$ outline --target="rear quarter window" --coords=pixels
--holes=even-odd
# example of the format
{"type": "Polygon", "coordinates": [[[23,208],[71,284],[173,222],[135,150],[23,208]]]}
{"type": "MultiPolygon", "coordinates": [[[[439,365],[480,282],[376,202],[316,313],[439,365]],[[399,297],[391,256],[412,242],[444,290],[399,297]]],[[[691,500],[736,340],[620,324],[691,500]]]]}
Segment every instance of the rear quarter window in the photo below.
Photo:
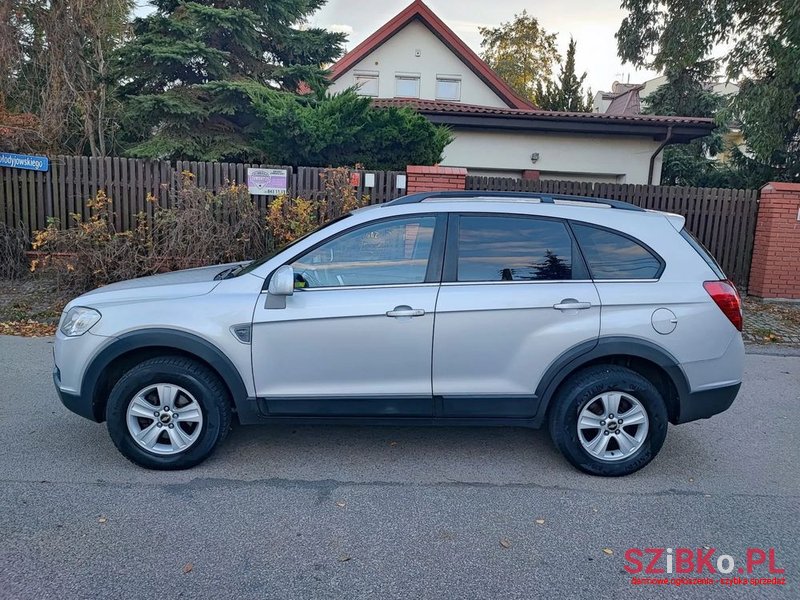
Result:
{"type": "Polygon", "coordinates": [[[587,264],[593,279],[609,280],[628,279],[657,279],[663,270],[663,261],[641,243],[626,235],[590,225],[572,223],[572,228],[587,264]]]}

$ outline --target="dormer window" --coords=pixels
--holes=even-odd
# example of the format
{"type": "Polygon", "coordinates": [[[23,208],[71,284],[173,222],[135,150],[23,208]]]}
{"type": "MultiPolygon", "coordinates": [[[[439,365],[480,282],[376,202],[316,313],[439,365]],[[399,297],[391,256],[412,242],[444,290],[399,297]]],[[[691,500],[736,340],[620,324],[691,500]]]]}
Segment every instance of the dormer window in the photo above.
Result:
{"type": "Polygon", "coordinates": [[[442,75],[437,76],[436,85],[436,100],[453,101],[460,101],[461,91],[461,78],[456,76],[449,76],[442,75]]]}
{"type": "Polygon", "coordinates": [[[404,98],[419,98],[420,92],[420,79],[419,75],[396,75],[395,80],[395,97],[404,98]]]}
{"type": "Polygon", "coordinates": [[[379,92],[379,78],[377,73],[355,73],[354,76],[356,90],[358,94],[364,96],[377,97],[379,92]]]}

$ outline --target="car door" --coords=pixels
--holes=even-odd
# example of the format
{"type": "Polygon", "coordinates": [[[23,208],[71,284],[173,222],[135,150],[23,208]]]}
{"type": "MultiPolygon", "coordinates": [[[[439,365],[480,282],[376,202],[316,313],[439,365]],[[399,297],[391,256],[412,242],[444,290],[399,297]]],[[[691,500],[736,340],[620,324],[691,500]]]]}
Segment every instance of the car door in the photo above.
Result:
{"type": "Polygon", "coordinates": [[[285,308],[267,308],[269,293],[263,293],[254,313],[252,349],[254,380],[258,396],[265,399],[270,415],[430,416],[433,411],[431,368],[434,310],[439,287],[446,219],[432,214],[415,214],[376,220],[342,232],[290,260],[295,273],[295,292],[286,298],[285,308]]]}
{"type": "Polygon", "coordinates": [[[529,417],[535,415],[538,405],[534,392],[544,372],[554,359],[570,348],[599,337],[600,301],[568,226],[562,220],[520,215],[477,213],[451,215],[448,231],[443,280],[437,304],[433,364],[433,393],[441,399],[442,415],[463,417],[529,417]]]}

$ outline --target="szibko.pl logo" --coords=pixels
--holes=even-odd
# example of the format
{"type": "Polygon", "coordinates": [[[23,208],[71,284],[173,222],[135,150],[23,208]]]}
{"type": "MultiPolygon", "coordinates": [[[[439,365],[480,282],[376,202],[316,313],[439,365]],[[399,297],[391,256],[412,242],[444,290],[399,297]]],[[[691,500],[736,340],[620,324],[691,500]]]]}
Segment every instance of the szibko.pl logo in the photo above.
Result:
{"type": "Polygon", "coordinates": [[[738,564],[735,558],[729,554],[717,554],[717,548],[683,548],[628,548],[624,555],[626,563],[623,567],[627,573],[639,576],[632,578],[631,583],[635,585],[785,585],[785,570],[776,564],[775,548],[746,548],[744,565],[738,564]]]}

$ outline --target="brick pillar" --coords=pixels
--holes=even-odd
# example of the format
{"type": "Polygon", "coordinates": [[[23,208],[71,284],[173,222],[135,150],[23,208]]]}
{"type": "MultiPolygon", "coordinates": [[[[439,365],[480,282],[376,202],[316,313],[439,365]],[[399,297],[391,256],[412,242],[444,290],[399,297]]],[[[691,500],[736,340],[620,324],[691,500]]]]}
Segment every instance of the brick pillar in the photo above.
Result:
{"type": "Polygon", "coordinates": [[[531,180],[538,181],[540,178],[540,171],[536,170],[522,170],[522,179],[527,180],[531,180]]]}
{"type": "Polygon", "coordinates": [[[763,298],[800,299],[800,183],[770,182],[761,189],[748,293],[763,298]]]}
{"type": "Polygon", "coordinates": [[[464,168],[433,166],[408,166],[406,170],[407,176],[407,193],[411,194],[421,192],[451,190],[464,190],[466,187],[466,182],[467,170],[464,168]]]}

